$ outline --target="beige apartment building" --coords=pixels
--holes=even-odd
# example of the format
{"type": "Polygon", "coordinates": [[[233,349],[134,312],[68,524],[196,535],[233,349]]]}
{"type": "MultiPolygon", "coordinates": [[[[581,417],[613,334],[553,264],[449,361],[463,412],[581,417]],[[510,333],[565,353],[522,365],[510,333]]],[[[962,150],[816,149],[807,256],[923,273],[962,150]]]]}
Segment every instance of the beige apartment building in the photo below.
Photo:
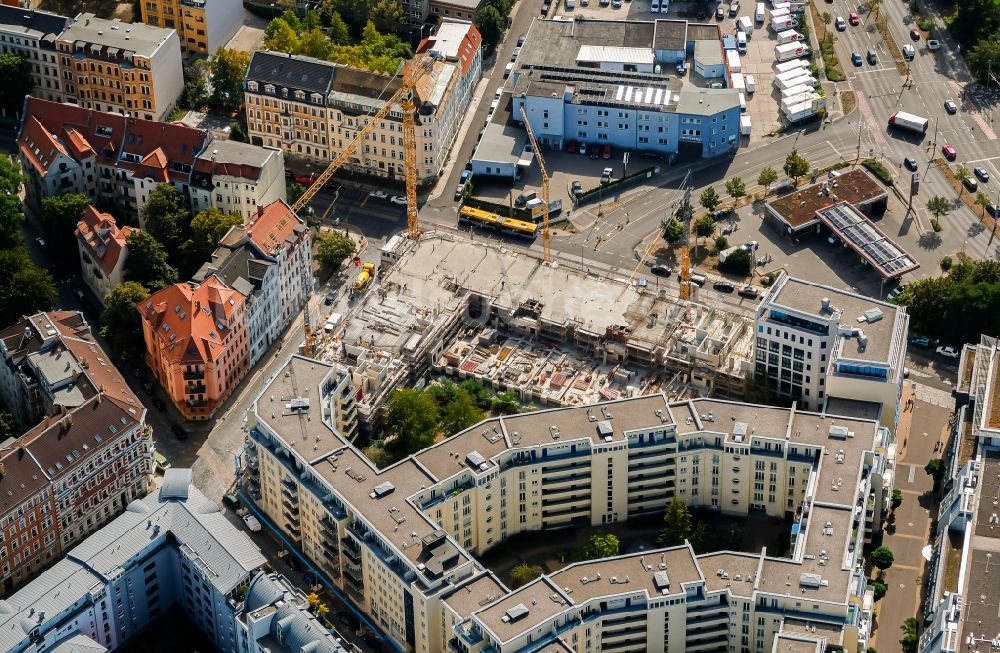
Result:
{"type": "Polygon", "coordinates": [[[889,431],[879,421],[709,399],[670,401],[661,394],[489,419],[383,470],[376,469],[335,426],[335,407],[352,393],[337,366],[293,355],[257,397],[248,440],[248,479],[268,520],[313,560],[329,581],[407,651],[459,653],[545,651],[725,651],[747,653],[840,646],[851,652],[866,650],[871,626],[871,595],[866,587],[861,553],[865,540],[878,531],[891,494],[894,463],[889,431]],[[513,591],[484,571],[475,558],[516,533],[612,523],[659,511],[673,498],[728,514],[785,517],[793,520],[789,557],[729,552],[700,555],[683,546],[574,564],[513,591]]]}
{"type": "Polygon", "coordinates": [[[142,21],[148,25],[176,29],[182,47],[187,54],[209,55],[229,41],[243,24],[244,14],[241,0],[145,0],[141,3],[142,21]]]}

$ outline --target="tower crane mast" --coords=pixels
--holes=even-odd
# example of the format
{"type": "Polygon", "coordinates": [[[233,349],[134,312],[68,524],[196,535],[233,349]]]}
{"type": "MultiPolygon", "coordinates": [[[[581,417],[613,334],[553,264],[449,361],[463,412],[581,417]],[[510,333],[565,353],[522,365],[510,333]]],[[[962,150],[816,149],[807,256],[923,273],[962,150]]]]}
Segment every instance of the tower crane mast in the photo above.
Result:
{"type": "Polygon", "coordinates": [[[549,262],[551,258],[550,243],[549,220],[549,180],[543,157],[527,116],[523,103],[520,105],[520,117],[524,125],[536,158],[538,162],[541,175],[543,208],[543,259],[545,263],[549,262]]]}

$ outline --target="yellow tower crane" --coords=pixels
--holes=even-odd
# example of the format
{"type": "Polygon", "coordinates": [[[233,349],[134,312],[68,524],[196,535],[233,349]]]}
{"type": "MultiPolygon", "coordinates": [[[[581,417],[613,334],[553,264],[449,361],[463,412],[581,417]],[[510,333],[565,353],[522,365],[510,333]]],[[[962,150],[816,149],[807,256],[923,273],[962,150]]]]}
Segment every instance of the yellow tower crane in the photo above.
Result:
{"type": "Polygon", "coordinates": [[[520,108],[520,117],[523,123],[531,144],[538,163],[541,174],[543,209],[543,259],[545,263],[549,262],[551,257],[550,248],[549,215],[549,180],[544,161],[539,147],[527,117],[523,102],[520,108]]]}
{"type": "MultiPolygon", "coordinates": [[[[414,86],[433,61],[430,57],[419,55],[405,66],[400,87],[367,122],[355,135],[327,167],[302,194],[291,207],[289,213],[282,218],[265,238],[264,243],[277,245],[276,235],[298,212],[304,208],[332,177],[334,173],[348,161],[357,148],[389,113],[397,103],[403,108],[404,145],[404,168],[407,205],[407,228],[409,237],[415,237],[419,234],[417,213],[416,180],[415,106],[413,98],[414,86]]],[[[315,335],[310,323],[307,303],[305,310],[305,355],[313,356],[315,345],[315,335]]]]}

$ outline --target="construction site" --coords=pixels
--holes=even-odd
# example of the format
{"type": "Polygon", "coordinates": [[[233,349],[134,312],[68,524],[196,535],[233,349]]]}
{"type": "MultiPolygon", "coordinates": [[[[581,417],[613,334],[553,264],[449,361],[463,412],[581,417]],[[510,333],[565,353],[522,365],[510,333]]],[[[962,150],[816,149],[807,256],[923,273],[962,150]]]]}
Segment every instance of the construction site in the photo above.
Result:
{"type": "Polygon", "coordinates": [[[664,392],[670,400],[698,397],[743,398],[744,378],[752,371],[753,317],[667,296],[666,290],[646,287],[543,261],[494,241],[472,241],[453,234],[439,232],[414,239],[395,239],[383,249],[379,273],[368,287],[352,299],[342,321],[315,343],[317,357],[350,370],[361,426],[371,428],[392,390],[405,385],[419,385],[441,375],[476,378],[497,391],[515,391],[526,406],[568,406],[664,392]]]}

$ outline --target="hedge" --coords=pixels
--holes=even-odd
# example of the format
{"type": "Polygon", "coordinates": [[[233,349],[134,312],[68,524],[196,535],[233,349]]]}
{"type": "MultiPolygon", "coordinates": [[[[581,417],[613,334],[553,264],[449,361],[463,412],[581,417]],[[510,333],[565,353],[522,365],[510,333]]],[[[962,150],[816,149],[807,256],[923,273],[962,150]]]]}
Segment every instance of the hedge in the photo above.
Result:
{"type": "Polygon", "coordinates": [[[586,199],[596,194],[611,191],[619,186],[633,183],[640,177],[645,178],[648,174],[656,172],[657,166],[650,166],[620,179],[596,187],[583,192],[575,197],[575,203],[581,203],[586,199]]]}
{"type": "Polygon", "coordinates": [[[862,165],[873,174],[881,181],[888,186],[893,186],[894,181],[889,169],[876,159],[869,158],[862,161],[862,165]]]}

